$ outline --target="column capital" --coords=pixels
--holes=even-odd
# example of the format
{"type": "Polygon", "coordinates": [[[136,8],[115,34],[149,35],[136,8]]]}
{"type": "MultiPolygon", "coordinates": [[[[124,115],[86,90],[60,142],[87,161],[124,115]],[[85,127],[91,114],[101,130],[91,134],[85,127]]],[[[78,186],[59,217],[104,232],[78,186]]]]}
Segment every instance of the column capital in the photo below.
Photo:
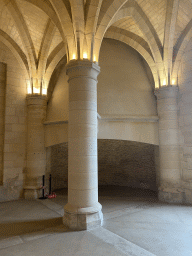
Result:
{"type": "Polygon", "coordinates": [[[97,77],[100,72],[100,67],[95,63],[88,60],[72,60],[67,64],[66,69],[66,73],[69,77],[68,83],[71,79],[73,79],[77,77],[88,77],[95,80],[97,83],[97,77]]]}
{"type": "Polygon", "coordinates": [[[39,105],[43,106],[41,105],[46,106],[47,104],[47,100],[48,100],[47,96],[37,95],[28,95],[26,98],[27,102],[27,106],[34,105],[39,105]]]}
{"type": "Polygon", "coordinates": [[[158,100],[163,99],[170,98],[174,98],[178,97],[179,87],[177,86],[163,86],[163,87],[156,89],[155,89],[154,93],[158,100]]]}

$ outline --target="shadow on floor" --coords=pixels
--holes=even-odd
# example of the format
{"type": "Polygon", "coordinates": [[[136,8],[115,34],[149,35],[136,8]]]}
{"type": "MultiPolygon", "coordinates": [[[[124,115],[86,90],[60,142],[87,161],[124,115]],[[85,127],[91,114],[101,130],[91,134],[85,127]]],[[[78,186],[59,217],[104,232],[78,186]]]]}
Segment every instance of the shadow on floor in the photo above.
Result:
{"type": "MultiPolygon", "coordinates": [[[[158,199],[158,192],[147,189],[133,188],[122,186],[113,186],[109,185],[111,186],[99,186],[98,193],[99,197],[107,196],[116,197],[122,197],[131,198],[138,199],[136,198],[151,199],[158,199]]],[[[64,195],[67,196],[68,194],[68,188],[65,188],[61,189],[55,190],[56,194],[60,195],[64,195]]]]}
{"type": "Polygon", "coordinates": [[[22,235],[28,233],[39,231],[54,227],[61,225],[62,225],[62,217],[58,217],[60,218],[55,218],[47,219],[43,220],[43,219],[35,221],[30,221],[32,220],[26,221],[10,222],[0,223],[0,238],[8,237],[13,236],[17,236],[22,235]]]}

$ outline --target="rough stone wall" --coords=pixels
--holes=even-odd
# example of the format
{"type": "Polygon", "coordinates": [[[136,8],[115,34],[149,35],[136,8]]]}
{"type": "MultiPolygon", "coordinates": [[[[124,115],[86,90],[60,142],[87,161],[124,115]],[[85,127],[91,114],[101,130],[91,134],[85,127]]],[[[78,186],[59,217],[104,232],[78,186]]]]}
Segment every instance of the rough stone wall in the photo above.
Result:
{"type": "Polygon", "coordinates": [[[51,169],[50,173],[52,176],[52,185],[53,189],[58,189],[62,188],[67,187],[68,177],[68,143],[63,143],[61,144],[55,145],[51,147],[51,164],[50,162],[51,169]]]}
{"type": "Polygon", "coordinates": [[[23,76],[23,70],[21,69],[17,60],[12,53],[4,44],[0,43],[0,62],[3,62],[7,64],[7,82],[6,87],[5,110],[5,124],[4,147],[4,163],[3,180],[3,184],[0,188],[0,201],[11,200],[18,199],[22,194],[23,190],[23,186],[24,172],[26,164],[26,87],[25,80],[23,76]]]}
{"type": "MultiPolygon", "coordinates": [[[[158,173],[156,173],[158,169],[158,146],[144,143],[135,142],[119,140],[107,140],[98,140],[98,173],[99,185],[110,185],[125,186],[142,188],[147,189],[155,190],[157,189],[156,185],[157,181],[156,180],[158,173]]],[[[48,148],[49,152],[51,147],[51,164],[47,162],[48,166],[50,164],[53,183],[53,189],[57,189],[67,187],[67,180],[68,158],[68,143],[62,143],[48,148]]]]}
{"type": "Polygon", "coordinates": [[[113,185],[135,187],[156,190],[156,180],[155,157],[155,148],[159,146],[149,144],[137,142],[128,141],[110,140],[98,140],[98,167],[99,185],[113,185]]]}

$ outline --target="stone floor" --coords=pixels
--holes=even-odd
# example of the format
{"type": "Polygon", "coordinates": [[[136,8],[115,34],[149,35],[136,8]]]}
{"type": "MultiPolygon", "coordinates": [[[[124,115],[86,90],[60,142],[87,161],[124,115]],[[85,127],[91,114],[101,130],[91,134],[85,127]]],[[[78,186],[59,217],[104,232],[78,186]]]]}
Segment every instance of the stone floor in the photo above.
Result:
{"type": "Polygon", "coordinates": [[[156,193],[146,190],[111,187],[104,187],[99,189],[99,202],[103,205],[104,223],[102,227],[89,231],[74,232],[69,230],[62,225],[63,207],[67,201],[66,190],[57,191],[57,198],[53,199],[28,201],[24,200],[15,201],[0,203],[0,256],[45,256],[61,256],[66,255],[71,256],[75,255],[90,256],[94,255],[113,256],[129,255],[132,256],[148,256],[152,255],[163,256],[188,256],[192,255],[192,207],[187,205],[170,205],[158,202],[156,193]]]}

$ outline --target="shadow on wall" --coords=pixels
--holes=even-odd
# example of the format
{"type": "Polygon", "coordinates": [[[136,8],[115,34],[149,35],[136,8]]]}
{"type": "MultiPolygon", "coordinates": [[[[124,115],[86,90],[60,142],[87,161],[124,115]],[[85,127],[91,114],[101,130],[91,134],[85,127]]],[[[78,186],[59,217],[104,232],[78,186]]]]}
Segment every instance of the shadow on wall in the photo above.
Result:
{"type": "MultiPolygon", "coordinates": [[[[130,141],[116,140],[98,139],[98,177],[100,186],[105,185],[109,185],[124,186],[136,188],[148,189],[156,191],[158,184],[158,146],[150,144],[130,141]]],[[[51,161],[50,164],[50,172],[52,175],[52,183],[53,189],[59,189],[67,187],[68,175],[68,143],[63,143],[50,147],[51,151],[49,156],[51,161]]]]}

